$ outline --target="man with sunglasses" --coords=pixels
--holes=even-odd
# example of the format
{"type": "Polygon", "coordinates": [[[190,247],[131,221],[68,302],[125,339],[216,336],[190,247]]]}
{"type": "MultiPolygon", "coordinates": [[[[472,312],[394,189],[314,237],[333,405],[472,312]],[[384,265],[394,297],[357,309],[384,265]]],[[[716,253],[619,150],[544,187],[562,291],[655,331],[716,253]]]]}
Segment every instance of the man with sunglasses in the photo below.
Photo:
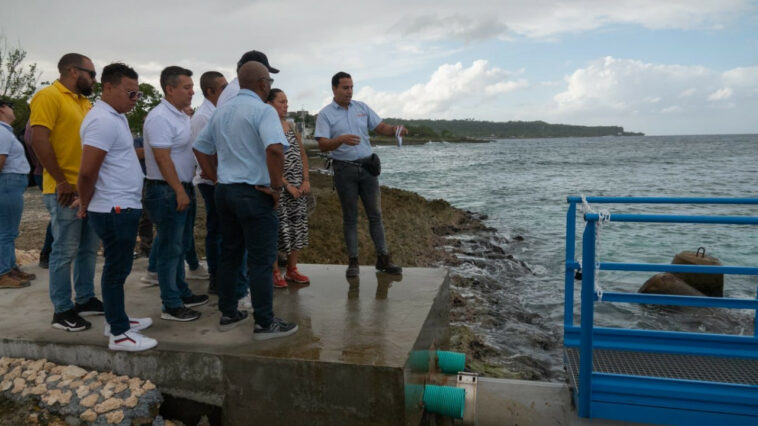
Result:
{"type": "Polygon", "coordinates": [[[43,176],[43,195],[46,207],[50,213],[54,241],[49,262],[49,279],[50,295],[54,308],[52,327],[68,331],[81,331],[90,328],[91,324],[81,316],[103,315],[103,303],[95,297],[94,286],[95,262],[99,239],[86,218],[77,218],[78,202],[77,181],[81,163],[82,149],[79,131],[81,124],[91,105],[87,97],[91,94],[96,75],[92,61],[86,56],[76,53],[70,53],[62,56],[58,63],[60,77],[51,85],[39,91],[32,99],[30,121],[33,148],[44,169],[43,176]],[[74,274],[75,304],[71,299],[71,268],[74,263],[74,274]]]}
{"type": "Polygon", "coordinates": [[[156,340],[142,335],[139,331],[150,326],[153,321],[149,318],[130,318],[125,311],[123,285],[132,268],[133,254],[141,211],[141,195],[143,183],[143,176],[127,120],[124,114],[133,108],[141,94],[138,90],[138,74],[130,67],[122,63],[114,63],[104,67],[102,75],[102,96],[83,120],[80,131],[83,147],[81,166],[78,182],[80,201],[78,217],[88,218],[93,228],[103,242],[105,260],[101,281],[101,289],[104,302],[106,322],[105,333],[109,340],[109,350],[142,351],[158,345],[156,340]]]}

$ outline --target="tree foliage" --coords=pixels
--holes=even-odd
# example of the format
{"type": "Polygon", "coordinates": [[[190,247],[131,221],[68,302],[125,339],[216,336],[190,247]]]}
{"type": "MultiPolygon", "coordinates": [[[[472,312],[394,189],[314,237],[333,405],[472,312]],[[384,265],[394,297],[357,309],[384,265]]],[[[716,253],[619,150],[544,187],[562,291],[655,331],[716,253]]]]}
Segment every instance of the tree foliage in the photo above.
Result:
{"type": "Polygon", "coordinates": [[[162,96],[160,91],[149,83],[139,83],[139,89],[143,94],[142,98],[140,98],[134,108],[127,115],[127,117],[131,131],[136,135],[141,135],[144,121],[149,111],[160,103],[162,96]]]}
{"type": "Polygon", "coordinates": [[[465,137],[478,138],[542,138],[565,137],[586,137],[636,135],[642,135],[641,133],[627,132],[620,126],[584,126],[547,123],[543,121],[514,121],[502,122],[480,121],[471,119],[459,120],[407,120],[388,117],[387,122],[393,124],[404,124],[408,129],[411,136],[415,133],[419,136],[432,137],[439,135],[440,139],[465,137]]]}
{"type": "Polygon", "coordinates": [[[37,64],[28,64],[25,68],[23,63],[28,53],[19,46],[10,48],[4,35],[0,35],[0,96],[17,100],[22,100],[26,101],[34,92],[41,74],[37,69],[37,64]]]}
{"type": "MultiPolygon", "coordinates": [[[[137,102],[134,108],[126,114],[131,132],[135,135],[141,135],[144,121],[146,116],[150,110],[159,104],[162,98],[160,91],[149,83],[139,83],[139,90],[144,94],[137,102]]],[[[95,83],[92,94],[88,97],[93,104],[100,98],[102,91],[102,87],[100,83],[95,83]]]]}

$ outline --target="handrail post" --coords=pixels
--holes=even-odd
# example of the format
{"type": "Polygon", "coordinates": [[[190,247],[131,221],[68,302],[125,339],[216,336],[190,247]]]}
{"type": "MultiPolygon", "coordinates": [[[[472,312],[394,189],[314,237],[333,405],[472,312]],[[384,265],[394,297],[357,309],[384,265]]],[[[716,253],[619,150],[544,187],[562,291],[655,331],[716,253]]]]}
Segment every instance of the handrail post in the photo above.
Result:
{"type": "Polygon", "coordinates": [[[595,281],[595,264],[596,260],[595,245],[597,221],[593,220],[586,220],[586,226],[584,231],[583,238],[581,305],[580,359],[579,380],[579,402],[578,413],[580,417],[591,417],[592,374],[593,354],[594,291],[595,281]]]}
{"type": "Polygon", "coordinates": [[[570,200],[566,221],[566,247],[565,260],[564,317],[564,328],[573,326],[574,285],[574,278],[575,268],[574,270],[575,254],[576,214],[576,203],[570,200]]]}

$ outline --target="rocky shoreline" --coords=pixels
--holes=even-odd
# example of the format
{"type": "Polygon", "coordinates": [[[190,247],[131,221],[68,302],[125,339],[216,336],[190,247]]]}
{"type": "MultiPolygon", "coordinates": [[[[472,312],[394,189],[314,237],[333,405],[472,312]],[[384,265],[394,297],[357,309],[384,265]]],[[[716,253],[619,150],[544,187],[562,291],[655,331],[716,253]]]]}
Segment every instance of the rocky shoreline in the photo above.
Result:
{"type": "Polygon", "coordinates": [[[2,412],[3,424],[57,424],[60,420],[63,424],[130,425],[164,424],[157,414],[163,398],[153,383],[136,377],[120,376],[106,372],[89,371],[74,365],[58,365],[44,359],[36,360],[2,357],[0,361],[0,400],[5,408],[2,412]]]}

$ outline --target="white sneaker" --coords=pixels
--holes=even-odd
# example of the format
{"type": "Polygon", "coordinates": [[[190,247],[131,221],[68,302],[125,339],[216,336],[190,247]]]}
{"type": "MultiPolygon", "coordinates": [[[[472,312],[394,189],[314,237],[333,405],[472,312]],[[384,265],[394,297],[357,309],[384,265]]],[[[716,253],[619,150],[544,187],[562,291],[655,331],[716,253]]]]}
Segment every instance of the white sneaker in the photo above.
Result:
{"type": "Polygon", "coordinates": [[[205,280],[210,278],[210,275],[206,269],[202,264],[199,264],[197,269],[193,270],[188,268],[185,277],[187,279],[192,279],[205,280]]]}
{"type": "Polygon", "coordinates": [[[142,276],[140,280],[147,285],[144,286],[146,287],[150,287],[159,285],[158,277],[157,272],[154,272],[146,271],[145,275],[142,276]]]}
{"type": "MultiPolygon", "coordinates": [[[[148,317],[146,318],[135,318],[129,317],[130,329],[132,331],[140,331],[146,329],[152,325],[152,319],[148,317]]],[[[104,336],[110,336],[110,326],[106,320],[104,328],[104,336]]]]}
{"type": "Polygon", "coordinates": [[[245,296],[238,300],[238,305],[237,309],[241,311],[243,310],[252,312],[253,310],[250,294],[245,295],[245,296]]]}
{"type": "Polygon", "coordinates": [[[132,352],[148,350],[154,347],[158,344],[157,340],[144,336],[136,331],[130,330],[118,336],[110,336],[109,341],[109,349],[117,351],[128,351],[132,352]]]}

